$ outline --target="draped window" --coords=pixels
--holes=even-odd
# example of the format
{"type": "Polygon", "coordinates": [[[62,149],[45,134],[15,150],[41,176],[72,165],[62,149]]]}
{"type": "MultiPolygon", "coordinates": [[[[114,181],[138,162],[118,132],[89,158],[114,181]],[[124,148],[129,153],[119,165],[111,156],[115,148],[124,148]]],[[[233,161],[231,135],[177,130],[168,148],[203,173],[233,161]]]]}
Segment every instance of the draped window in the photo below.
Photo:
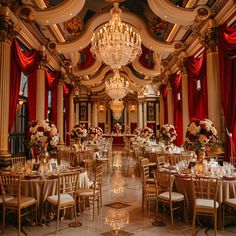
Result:
{"type": "Polygon", "coordinates": [[[164,111],[164,123],[167,124],[168,122],[168,114],[167,99],[167,89],[166,84],[163,84],[160,89],[161,94],[163,99],[164,111]]]}
{"type": "Polygon", "coordinates": [[[183,143],[183,124],[182,105],[182,85],[181,87],[182,75],[180,74],[174,74],[171,80],[172,92],[173,101],[174,111],[174,125],[177,133],[177,137],[175,141],[175,143],[177,146],[181,146],[183,143]]]}
{"type": "Polygon", "coordinates": [[[28,104],[29,116],[29,120],[36,120],[36,95],[37,69],[37,65],[38,51],[33,50],[26,52],[21,51],[21,49],[15,37],[12,42],[11,51],[11,63],[10,86],[10,96],[9,105],[10,109],[9,116],[9,124],[8,129],[10,133],[14,122],[19,94],[20,87],[21,73],[22,71],[28,78],[28,104]]]}
{"type": "Polygon", "coordinates": [[[225,119],[225,124],[228,131],[233,135],[226,138],[225,153],[225,159],[229,161],[230,157],[236,155],[235,149],[236,145],[236,29],[228,27],[224,25],[219,28],[218,43],[219,50],[220,70],[221,93],[222,95],[222,105],[224,113],[225,119]]]}
{"type": "Polygon", "coordinates": [[[57,125],[57,86],[59,81],[60,75],[60,73],[56,71],[50,72],[46,70],[45,73],[46,80],[45,83],[45,118],[47,114],[48,104],[48,91],[51,90],[52,102],[51,113],[52,111],[52,120],[55,125],[57,125]]]}
{"type": "Polygon", "coordinates": [[[190,119],[195,118],[199,118],[199,119],[208,117],[208,108],[207,87],[207,83],[206,62],[206,54],[205,49],[202,54],[198,57],[195,58],[194,56],[188,58],[187,66],[188,78],[188,93],[189,109],[189,113],[190,119]]]}

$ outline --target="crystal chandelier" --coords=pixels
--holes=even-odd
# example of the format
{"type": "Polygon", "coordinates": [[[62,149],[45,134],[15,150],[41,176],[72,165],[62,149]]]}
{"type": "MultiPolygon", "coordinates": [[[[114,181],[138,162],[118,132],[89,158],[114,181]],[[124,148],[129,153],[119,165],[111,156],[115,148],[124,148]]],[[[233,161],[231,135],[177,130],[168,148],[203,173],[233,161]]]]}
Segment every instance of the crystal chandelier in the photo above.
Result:
{"type": "Polygon", "coordinates": [[[132,27],[125,23],[121,22],[121,16],[122,12],[117,2],[115,2],[110,12],[111,16],[111,20],[102,27],[98,33],[94,33],[92,37],[91,44],[91,51],[94,57],[101,58],[104,63],[108,65],[113,69],[119,69],[124,66],[132,62],[141,55],[141,38],[139,34],[133,31],[132,27]]]}
{"type": "Polygon", "coordinates": [[[110,79],[105,82],[105,90],[108,95],[113,99],[117,99],[115,100],[121,99],[126,96],[129,91],[129,82],[127,81],[122,77],[120,75],[118,70],[115,70],[114,72],[114,76],[110,78],[110,79]]]}
{"type": "Polygon", "coordinates": [[[122,112],[124,108],[123,101],[121,100],[113,100],[111,103],[110,107],[113,112],[113,115],[114,119],[119,120],[122,114],[122,112]]]}
{"type": "Polygon", "coordinates": [[[108,209],[105,215],[105,224],[109,225],[115,232],[115,234],[118,234],[118,231],[123,228],[123,227],[129,223],[129,214],[126,210],[122,209],[108,209]]]}

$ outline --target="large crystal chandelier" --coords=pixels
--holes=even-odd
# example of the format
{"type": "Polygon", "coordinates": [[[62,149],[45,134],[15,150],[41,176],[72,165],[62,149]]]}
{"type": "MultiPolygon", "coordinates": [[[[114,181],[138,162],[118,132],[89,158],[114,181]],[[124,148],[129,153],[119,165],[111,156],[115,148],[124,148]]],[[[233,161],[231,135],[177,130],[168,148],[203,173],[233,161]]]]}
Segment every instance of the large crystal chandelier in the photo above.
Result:
{"type": "Polygon", "coordinates": [[[110,79],[105,82],[105,90],[108,95],[113,99],[114,99],[118,100],[123,98],[124,97],[125,97],[129,90],[129,82],[122,77],[120,75],[118,70],[115,70],[114,72],[114,76],[110,78],[110,79]]]}
{"type": "Polygon", "coordinates": [[[111,20],[102,27],[99,32],[93,34],[91,42],[91,51],[94,57],[101,58],[104,63],[108,65],[113,69],[119,69],[124,66],[132,62],[141,55],[141,38],[139,34],[133,31],[132,27],[125,23],[121,22],[121,16],[122,12],[117,2],[115,2],[110,12],[111,16],[111,20]]]}
{"type": "Polygon", "coordinates": [[[119,120],[122,114],[124,108],[123,101],[121,100],[113,100],[111,103],[110,107],[113,112],[113,115],[114,119],[119,120]]]}

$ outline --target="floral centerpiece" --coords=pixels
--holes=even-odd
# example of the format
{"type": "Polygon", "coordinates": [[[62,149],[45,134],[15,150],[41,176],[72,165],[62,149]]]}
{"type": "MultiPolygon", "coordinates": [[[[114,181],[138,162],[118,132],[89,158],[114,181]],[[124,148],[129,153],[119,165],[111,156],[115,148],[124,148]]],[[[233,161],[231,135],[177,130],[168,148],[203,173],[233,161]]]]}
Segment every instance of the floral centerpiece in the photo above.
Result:
{"type": "Polygon", "coordinates": [[[177,136],[177,134],[174,126],[170,124],[165,124],[161,127],[160,134],[163,141],[164,139],[165,144],[168,145],[172,144],[176,138],[177,136]]]}
{"type": "Polygon", "coordinates": [[[75,141],[81,141],[81,139],[85,138],[87,135],[87,129],[85,128],[85,124],[76,124],[73,128],[71,132],[71,139],[75,141]]]}
{"type": "Polygon", "coordinates": [[[217,133],[216,129],[211,121],[207,119],[192,119],[192,120],[188,126],[187,129],[185,137],[186,138],[185,142],[185,146],[187,149],[191,149],[195,150],[198,156],[198,160],[204,158],[205,150],[207,145],[211,146],[212,145],[217,141],[217,133]],[[199,157],[199,153],[203,155],[199,157]]]}
{"type": "Polygon", "coordinates": [[[114,126],[114,132],[117,134],[121,133],[122,129],[122,126],[118,123],[117,122],[114,126]]]}
{"type": "Polygon", "coordinates": [[[29,128],[30,136],[30,146],[40,150],[47,149],[48,147],[48,145],[52,147],[56,147],[59,142],[59,137],[56,126],[51,122],[47,120],[38,120],[40,121],[35,121],[31,122],[30,129],[29,128]]]}
{"type": "Polygon", "coordinates": [[[140,136],[142,131],[142,129],[137,127],[137,129],[136,127],[133,133],[137,136],[140,136]]]}
{"type": "Polygon", "coordinates": [[[92,140],[96,140],[97,138],[102,136],[103,132],[103,130],[99,127],[90,127],[89,131],[89,135],[92,140]]]}
{"type": "Polygon", "coordinates": [[[149,140],[153,134],[153,130],[151,128],[147,127],[143,128],[141,132],[141,136],[147,140],[149,140]]]}

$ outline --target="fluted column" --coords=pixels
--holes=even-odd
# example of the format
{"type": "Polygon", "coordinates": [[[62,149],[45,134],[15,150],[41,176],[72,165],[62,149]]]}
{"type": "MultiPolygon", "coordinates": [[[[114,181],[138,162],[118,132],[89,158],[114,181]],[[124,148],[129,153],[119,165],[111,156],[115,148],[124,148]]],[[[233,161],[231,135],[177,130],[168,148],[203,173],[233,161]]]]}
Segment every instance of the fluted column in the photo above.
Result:
{"type": "Polygon", "coordinates": [[[160,128],[163,124],[164,126],[164,103],[162,94],[161,93],[160,100],[160,128]]]}
{"type": "Polygon", "coordinates": [[[79,102],[77,102],[75,106],[75,123],[78,124],[79,124],[79,102]]]}
{"type": "Polygon", "coordinates": [[[91,102],[88,102],[88,128],[92,127],[91,126],[91,102]]]}
{"type": "Polygon", "coordinates": [[[143,102],[143,127],[147,127],[147,102],[143,102]]]}
{"type": "Polygon", "coordinates": [[[47,60],[47,56],[45,52],[45,48],[43,45],[40,49],[39,54],[38,64],[37,75],[37,80],[36,103],[36,120],[44,120],[45,118],[45,71],[47,60]]]}
{"type": "Polygon", "coordinates": [[[93,127],[97,127],[98,125],[98,108],[97,110],[98,105],[97,102],[95,102],[93,103],[92,114],[93,114],[92,117],[92,125],[93,127]]]}
{"type": "Polygon", "coordinates": [[[70,132],[75,124],[74,115],[74,97],[72,91],[70,94],[69,100],[70,98],[69,103],[69,107],[70,105],[69,110],[69,114],[70,112],[69,117],[70,117],[69,122],[69,129],[68,129],[70,132]]]}
{"type": "Polygon", "coordinates": [[[63,109],[64,111],[63,102],[63,81],[61,80],[58,85],[57,90],[57,127],[60,138],[60,144],[64,144],[63,129],[63,109]]]}
{"type": "Polygon", "coordinates": [[[142,107],[142,103],[143,102],[139,101],[138,108],[138,126],[139,128],[143,128],[143,114],[142,107]]]}
{"type": "Polygon", "coordinates": [[[187,72],[184,66],[184,70],[182,72],[182,82],[181,80],[182,86],[182,104],[183,120],[183,134],[185,134],[187,127],[190,122],[189,114],[189,110],[188,95],[188,76],[187,72]]]}
{"type": "Polygon", "coordinates": [[[159,137],[159,134],[157,129],[157,125],[160,125],[160,111],[159,107],[160,109],[159,105],[160,105],[157,101],[156,103],[156,127],[155,125],[156,133],[156,137],[159,137]]]}
{"type": "Polygon", "coordinates": [[[218,52],[216,48],[216,29],[212,28],[209,29],[206,39],[208,41],[206,42],[208,47],[206,55],[207,74],[208,102],[208,117],[213,123],[217,130],[219,137],[221,134],[222,129],[221,124],[221,102],[220,81],[220,76],[219,57],[218,52]]]}
{"type": "Polygon", "coordinates": [[[3,158],[8,157],[11,155],[8,149],[8,135],[9,115],[9,111],[10,79],[10,66],[11,44],[11,40],[14,35],[14,24],[6,17],[5,16],[1,16],[0,21],[0,158],[3,158]]]}
{"type": "Polygon", "coordinates": [[[127,133],[127,122],[128,124],[127,115],[127,106],[124,110],[124,132],[127,133]]]}
{"type": "Polygon", "coordinates": [[[172,90],[173,89],[169,87],[167,88],[168,92],[167,99],[168,115],[168,124],[172,124],[173,126],[174,122],[174,118],[173,103],[172,90]]]}

